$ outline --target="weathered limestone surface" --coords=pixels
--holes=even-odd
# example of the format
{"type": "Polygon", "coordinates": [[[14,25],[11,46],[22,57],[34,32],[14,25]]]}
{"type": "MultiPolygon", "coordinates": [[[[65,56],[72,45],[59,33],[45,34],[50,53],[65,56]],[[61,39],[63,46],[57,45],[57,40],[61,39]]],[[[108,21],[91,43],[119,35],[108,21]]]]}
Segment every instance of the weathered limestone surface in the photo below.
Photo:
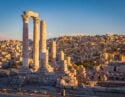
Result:
{"type": "Polygon", "coordinates": [[[60,51],[60,60],[62,60],[63,62],[64,58],[64,52],[62,51],[60,51]]]}
{"type": "Polygon", "coordinates": [[[41,21],[40,22],[40,53],[45,53],[46,51],[46,24],[44,20],[43,20],[41,21]]]}
{"type": "MultiPolygon", "coordinates": [[[[20,72],[18,76],[17,75],[17,80],[16,82],[12,80],[12,83],[21,83],[18,85],[21,85],[28,81],[29,82],[33,83],[35,82],[40,84],[43,83],[50,85],[56,84],[56,81],[58,86],[77,86],[78,84],[78,82],[76,78],[76,72],[73,68],[70,61],[71,61],[71,58],[69,57],[65,58],[64,53],[63,51],[60,51],[60,60],[59,65],[57,68],[56,59],[56,41],[53,41],[52,44],[52,49],[50,54],[51,58],[51,61],[52,65],[50,65],[49,58],[49,51],[46,46],[46,25],[45,21],[41,21],[40,24],[40,42],[39,41],[39,16],[37,13],[30,11],[25,11],[23,15],[23,51],[23,66],[21,67],[29,69],[28,62],[28,22],[30,17],[32,17],[34,22],[34,26],[33,43],[33,69],[34,71],[38,71],[39,69],[39,72],[20,72]],[[54,70],[58,71],[59,72],[54,72],[54,70]],[[40,67],[39,64],[39,59],[40,61],[40,67]],[[40,48],[39,49],[39,44],[40,44],[40,48]],[[29,80],[32,79],[32,81],[29,80]],[[54,69],[55,68],[57,69],[54,69]]],[[[29,70],[24,70],[27,71],[29,70]]]]}
{"type": "Polygon", "coordinates": [[[67,57],[67,63],[70,67],[71,65],[71,57],[67,57]]]}
{"type": "Polygon", "coordinates": [[[56,41],[52,41],[52,56],[51,54],[53,60],[54,59],[56,58],[56,41]]]}
{"type": "MultiPolygon", "coordinates": [[[[43,69],[43,71],[46,71],[46,65],[45,65],[47,61],[44,61],[49,59],[46,59],[46,25],[45,21],[41,20],[43,21],[40,21],[40,69],[41,73],[43,69]]],[[[47,62],[47,64],[48,64],[48,63],[47,62]]]]}
{"type": "Polygon", "coordinates": [[[76,71],[72,66],[71,64],[70,66],[70,58],[66,59],[64,55],[64,53],[62,50],[60,53],[60,58],[61,70],[60,68],[61,72],[60,71],[61,74],[57,80],[57,87],[65,87],[63,86],[67,87],[78,86],[78,81],[76,77],[76,71]]]}
{"type": "Polygon", "coordinates": [[[52,45],[51,54],[51,59],[52,65],[55,69],[56,67],[56,41],[52,41],[52,45]]]}
{"type": "Polygon", "coordinates": [[[45,57],[45,63],[42,65],[45,65],[45,69],[47,70],[48,73],[48,58],[49,60],[48,56],[49,58],[49,54],[48,50],[46,50],[45,57]]]}
{"type": "Polygon", "coordinates": [[[34,17],[36,18],[39,17],[39,14],[35,12],[31,11],[24,11],[25,16],[34,17]]]}
{"type": "Polygon", "coordinates": [[[23,63],[22,61],[23,64],[22,69],[28,69],[28,22],[29,18],[26,16],[24,15],[22,16],[23,20],[23,51],[22,49],[23,55],[22,54],[23,58],[23,63]]]}
{"type": "Polygon", "coordinates": [[[25,11],[23,15],[22,14],[23,22],[23,64],[22,68],[24,68],[28,69],[29,65],[28,67],[28,40],[29,42],[28,37],[28,26],[29,18],[32,17],[34,22],[34,35],[33,39],[34,37],[34,42],[33,46],[34,50],[33,53],[34,51],[33,58],[34,64],[34,68],[36,71],[39,67],[39,30],[38,32],[39,28],[38,30],[39,25],[39,21],[38,16],[40,16],[36,13],[31,11],[25,11]]]}
{"type": "Polygon", "coordinates": [[[39,69],[39,19],[37,18],[33,18],[34,22],[34,36],[33,34],[34,38],[34,39],[33,43],[34,41],[33,46],[34,52],[33,57],[34,65],[34,69],[37,70],[39,69]]]}

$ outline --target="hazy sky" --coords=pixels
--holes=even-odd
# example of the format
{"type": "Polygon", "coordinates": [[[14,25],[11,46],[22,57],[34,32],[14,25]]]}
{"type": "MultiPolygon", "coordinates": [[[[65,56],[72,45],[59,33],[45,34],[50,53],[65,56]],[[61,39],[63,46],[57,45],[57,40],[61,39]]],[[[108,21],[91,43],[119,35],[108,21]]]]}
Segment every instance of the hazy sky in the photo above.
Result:
{"type": "MultiPolygon", "coordinates": [[[[125,34],[125,0],[0,0],[0,39],[11,38],[22,39],[22,21],[21,14],[22,14],[24,10],[32,10],[37,12],[40,14],[40,18],[46,20],[47,26],[47,36],[50,37],[55,37],[60,35],[69,34],[69,35],[74,34],[102,34],[109,33],[109,32],[121,34],[125,34]]],[[[32,36],[33,24],[33,22],[31,18],[29,27],[30,31],[30,36],[32,36]]]]}

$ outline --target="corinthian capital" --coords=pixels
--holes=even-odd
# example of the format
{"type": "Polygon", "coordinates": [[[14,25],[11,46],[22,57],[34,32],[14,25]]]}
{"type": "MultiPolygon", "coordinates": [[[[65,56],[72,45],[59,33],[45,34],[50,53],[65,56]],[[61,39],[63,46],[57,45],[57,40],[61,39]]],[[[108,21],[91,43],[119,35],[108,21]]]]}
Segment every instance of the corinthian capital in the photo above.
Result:
{"type": "Polygon", "coordinates": [[[29,16],[27,15],[22,15],[22,18],[24,23],[28,23],[29,21],[29,16]]]}
{"type": "Polygon", "coordinates": [[[39,18],[35,17],[33,17],[34,24],[38,24],[39,22],[39,18]]]}

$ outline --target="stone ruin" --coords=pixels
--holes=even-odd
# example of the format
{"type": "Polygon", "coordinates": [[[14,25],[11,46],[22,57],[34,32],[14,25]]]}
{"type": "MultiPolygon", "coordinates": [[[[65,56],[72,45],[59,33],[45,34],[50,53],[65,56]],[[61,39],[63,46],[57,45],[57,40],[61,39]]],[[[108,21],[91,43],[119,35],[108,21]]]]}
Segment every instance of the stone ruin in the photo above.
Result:
{"type": "Polygon", "coordinates": [[[20,69],[18,75],[13,78],[10,80],[11,85],[16,85],[21,86],[27,84],[25,85],[32,83],[42,85],[54,85],[60,87],[71,87],[78,86],[78,81],[76,77],[76,71],[72,66],[70,57],[66,57],[63,51],[60,51],[60,56],[59,61],[56,61],[56,41],[53,41],[52,43],[51,54],[50,52],[51,59],[49,59],[49,50],[47,49],[46,38],[46,24],[44,20],[41,20],[40,23],[40,34],[39,33],[39,14],[35,12],[31,11],[25,11],[22,16],[23,20],[23,41],[22,58],[23,58],[22,62],[22,66],[20,69]],[[28,37],[28,25],[30,17],[33,19],[34,26],[33,39],[33,68],[31,69],[29,68],[28,59],[29,56],[28,51],[29,44],[28,37]],[[51,60],[51,62],[48,61],[51,60]],[[39,38],[39,34],[40,36],[39,38]]]}

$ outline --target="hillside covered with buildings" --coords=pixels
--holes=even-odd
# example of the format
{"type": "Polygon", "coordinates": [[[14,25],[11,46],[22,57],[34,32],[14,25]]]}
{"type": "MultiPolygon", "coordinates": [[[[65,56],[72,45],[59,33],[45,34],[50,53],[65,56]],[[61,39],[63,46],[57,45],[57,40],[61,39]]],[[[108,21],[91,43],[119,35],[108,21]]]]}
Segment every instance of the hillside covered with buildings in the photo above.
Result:
{"type": "MultiPolygon", "coordinates": [[[[57,54],[59,57],[59,51],[62,50],[64,51],[66,55],[64,56],[71,56],[71,59],[74,64],[78,65],[82,65],[86,67],[90,67],[97,66],[103,64],[107,64],[111,62],[125,62],[125,35],[106,35],[86,36],[81,35],[77,36],[63,36],[58,38],[48,39],[47,42],[48,48],[52,48],[51,47],[51,44],[52,40],[55,40],[57,44],[57,54]]],[[[3,67],[1,66],[5,67],[9,65],[13,67],[16,66],[21,65],[22,61],[22,42],[17,40],[2,40],[4,41],[0,41],[0,66],[3,67]]],[[[29,49],[29,64],[32,65],[33,59],[32,61],[33,56],[32,52],[32,42],[30,39],[29,44],[30,44],[29,49]]],[[[58,56],[57,59],[58,61],[58,56]]],[[[48,49],[50,50],[52,49],[48,49]]]]}
{"type": "MultiPolygon", "coordinates": [[[[52,43],[53,40],[56,41],[57,45],[56,44],[57,50],[57,63],[58,61],[60,56],[60,52],[58,51],[64,51],[66,57],[67,56],[71,56],[71,61],[73,66],[76,71],[76,76],[78,80],[79,84],[79,85],[88,84],[93,85],[97,83],[86,83],[86,81],[99,80],[105,81],[108,80],[118,80],[122,81],[125,80],[124,75],[125,77],[125,71],[124,73],[125,65],[125,35],[100,35],[102,36],[97,35],[95,36],[64,36],[57,38],[48,39],[47,42],[48,49],[50,53],[49,55],[51,55],[51,51],[52,43]]],[[[17,40],[2,40],[4,41],[0,41],[0,76],[6,76],[16,74],[21,66],[22,66],[22,42],[17,40]]],[[[29,62],[29,67],[32,68],[33,64],[33,44],[32,40],[29,40],[29,57],[28,64],[29,62]]],[[[51,65],[51,60],[49,60],[49,61],[51,65]]]]}
{"type": "MultiPolygon", "coordinates": [[[[83,65],[82,64],[86,66],[89,65],[93,65],[106,64],[112,61],[118,61],[125,62],[125,36],[123,35],[98,35],[94,36],[65,36],[57,38],[52,39],[52,40],[56,40],[57,44],[57,50],[64,50],[65,54],[72,57],[72,60],[75,64],[79,65],[83,65]]],[[[48,46],[49,46],[51,42],[51,38],[49,41],[48,39],[48,46]]]]}

